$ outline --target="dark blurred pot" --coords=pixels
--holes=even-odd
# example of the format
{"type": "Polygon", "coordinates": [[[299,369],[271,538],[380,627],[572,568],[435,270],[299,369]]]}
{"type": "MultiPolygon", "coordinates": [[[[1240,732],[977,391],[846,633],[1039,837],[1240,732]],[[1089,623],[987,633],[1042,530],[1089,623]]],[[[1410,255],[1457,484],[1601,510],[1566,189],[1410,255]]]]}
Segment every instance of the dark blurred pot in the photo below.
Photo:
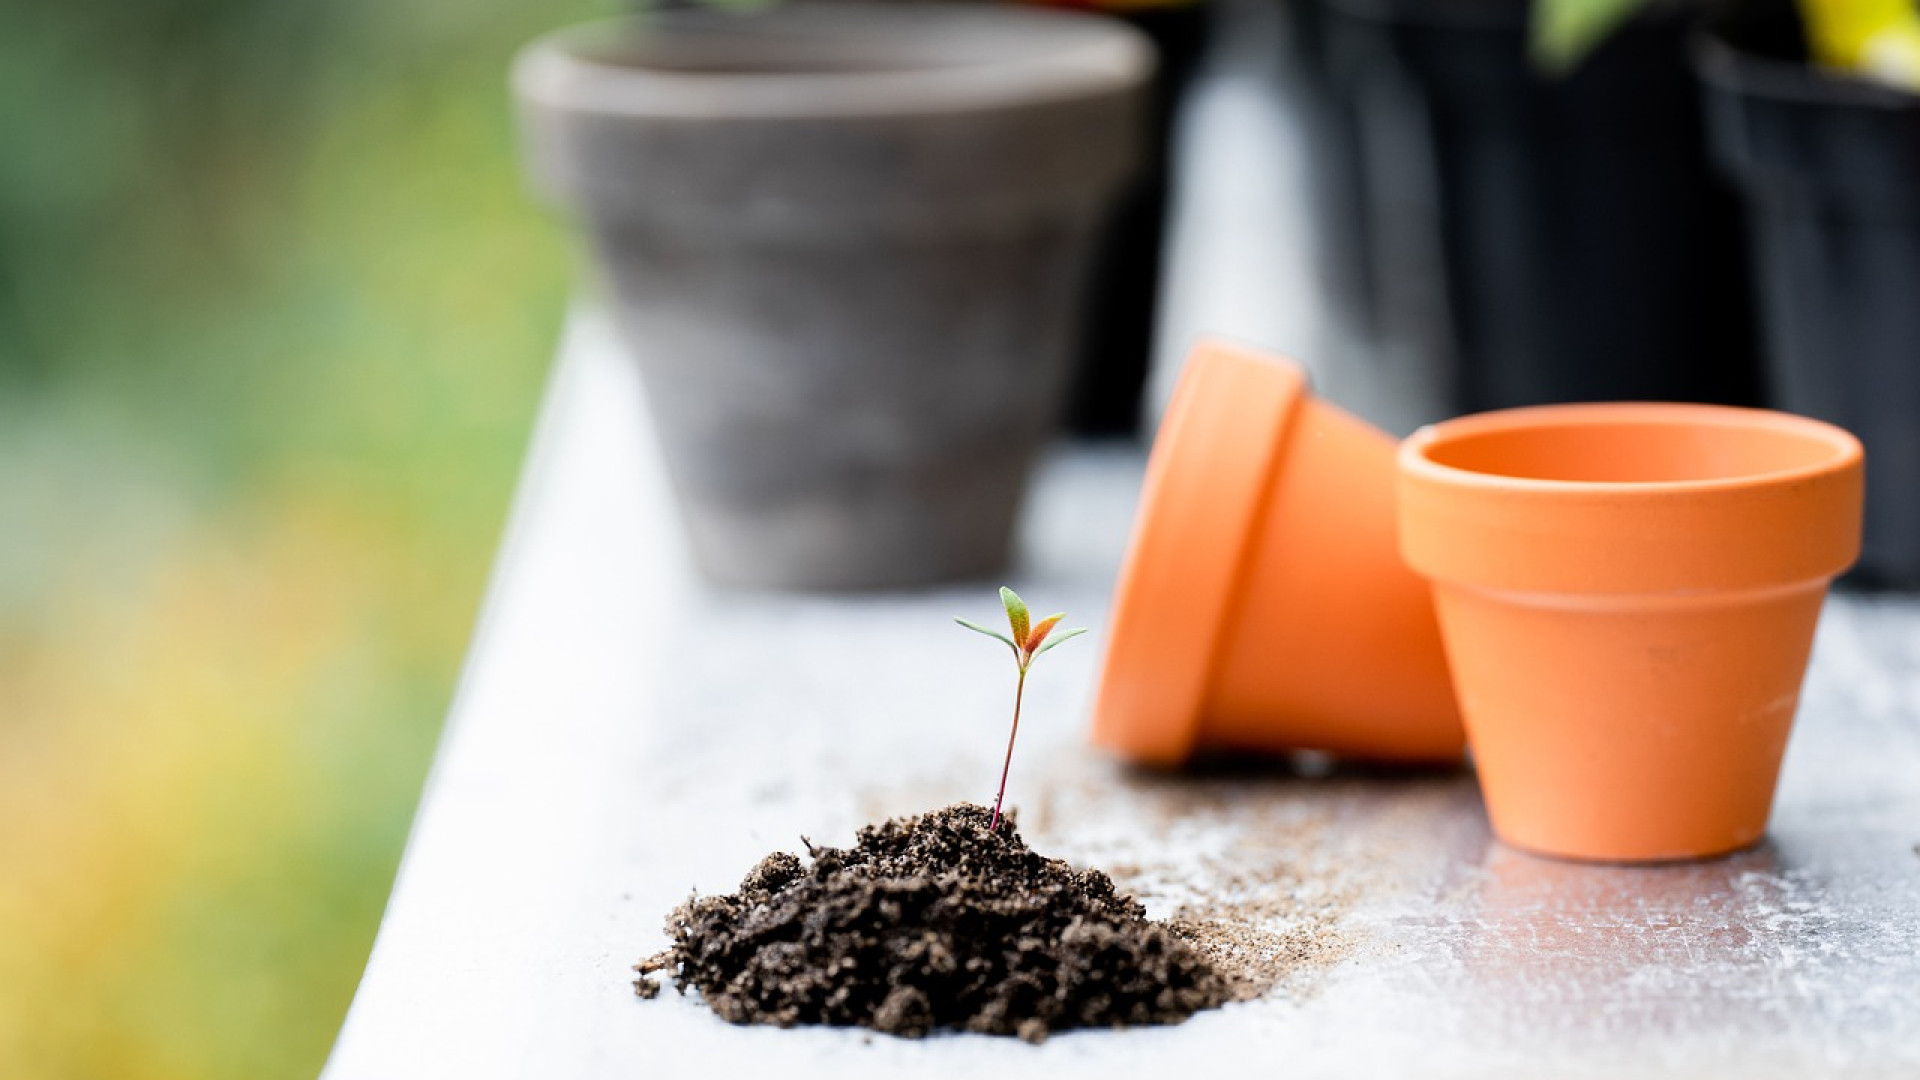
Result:
{"type": "Polygon", "coordinates": [[[1850,428],[1867,450],[1867,496],[1863,554],[1849,584],[1920,589],[1920,96],[1822,73],[1807,64],[1792,8],[1748,5],[1736,19],[1702,41],[1697,55],[1716,151],[1745,192],[1763,314],[1765,349],[1778,405],[1850,428]]]}
{"type": "Polygon", "coordinates": [[[708,9],[666,11],[553,35],[527,47],[514,72],[532,171],[540,188],[579,217],[642,375],[699,566],[718,583],[805,588],[897,587],[986,574],[1002,567],[1030,465],[1062,415],[1073,328],[1092,232],[1140,153],[1139,99],[1151,74],[1151,52],[1135,32],[1109,20],[1068,13],[976,5],[822,2],[747,14],[708,9]]]}
{"type": "Polygon", "coordinates": [[[1435,198],[1424,169],[1368,168],[1370,158],[1390,161],[1410,145],[1425,146],[1417,106],[1407,105],[1396,80],[1380,78],[1380,64],[1394,62],[1351,34],[1335,34],[1326,0],[1281,0],[1285,48],[1283,89],[1306,146],[1307,231],[1319,310],[1316,343],[1321,353],[1326,391],[1376,424],[1400,434],[1454,414],[1452,343],[1448,335],[1438,258],[1435,198]]]}
{"type": "Polygon", "coordinates": [[[1157,73],[1147,103],[1146,147],[1143,169],[1121,194],[1097,239],[1066,421],[1073,433],[1094,436],[1129,436],[1137,433],[1155,339],[1172,173],[1172,128],[1205,44],[1209,6],[1206,0],[1185,0],[1170,6],[1114,10],[1112,14],[1148,37],[1156,53],[1157,73]]]}
{"type": "Polygon", "coordinates": [[[1449,356],[1429,363],[1452,366],[1453,409],[1460,412],[1573,400],[1662,399],[1752,404],[1759,397],[1737,204],[1711,170],[1685,48],[1693,7],[1660,4],[1640,13],[1565,77],[1539,73],[1527,57],[1527,0],[1323,0],[1327,78],[1353,105],[1370,203],[1368,213],[1381,298],[1410,291],[1394,275],[1438,273],[1445,297],[1427,322],[1409,326],[1383,307],[1381,335],[1449,356]],[[1436,253],[1430,265],[1417,262],[1424,250],[1436,253]]]}
{"type": "Polygon", "coordinates": [[[1308,145],[1306,178],[1312,211],[1310,225],[1317,282],[1326,303],[1326,315],[1337,322],[1340,334],[1370,337],[1377,335],[1372,236],[1364,168],[1365,155],[1355,99],[1335,82],[1327,38],[1327,14],[1322,0],[1282,0],[1285,86],[1308,145]]]}

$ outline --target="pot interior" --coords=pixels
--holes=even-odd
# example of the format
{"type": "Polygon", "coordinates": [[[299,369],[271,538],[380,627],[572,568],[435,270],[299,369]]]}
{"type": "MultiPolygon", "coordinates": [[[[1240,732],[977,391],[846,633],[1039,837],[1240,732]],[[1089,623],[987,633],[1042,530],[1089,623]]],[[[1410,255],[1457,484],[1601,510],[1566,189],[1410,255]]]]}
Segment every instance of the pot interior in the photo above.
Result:
{"type": "Polygon", "coordinates": [[[1775,414],[1703,410],[1708,415],[1691,417],[1670,413],[1610,418],[1602,415],[1575,423],[1544,416],[1536,422],[1521,422],[1435,440],[1423,453],[1435,464],[1472,473],[1524,479],[1580,483],[1676,483],[1726,481],[1842,465],[1851,454],[1851,438],[1824,425],[1775,414]]]}

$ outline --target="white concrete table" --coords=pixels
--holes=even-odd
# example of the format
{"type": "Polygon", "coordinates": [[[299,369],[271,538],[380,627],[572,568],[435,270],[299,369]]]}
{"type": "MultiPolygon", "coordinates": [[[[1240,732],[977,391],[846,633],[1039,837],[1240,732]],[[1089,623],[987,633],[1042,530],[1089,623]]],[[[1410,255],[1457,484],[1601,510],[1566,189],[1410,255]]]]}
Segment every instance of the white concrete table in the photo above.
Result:
{"type": "Polygon", "coordinates": [[[1237,1068],[1301,1077],[1761,1077],[1920,1076],[1920,605],[1842,597],[1828,606],[1768,843],[1720,862],[1652,869],[1584,867],[1531,859],[1491,842],[1470,776],[1240,771],[1185,778],[1133,775],[1083,745],[1110,584],[1122,553],[1142,461],[1134,449],[1065,452],[1050,464],[1030,509],[1016,588],[1095,633],[1051,654],[1033,678],[1009,795],[1038,849],[1109,869],[1159,917],[1181,910],[1307,958],[1272,995],[1159,1029],[1060,1035],[1042,1046],[970,1035],[911,1041],[841,1030],[731,1027],[688,998],[635,999],[628,965],[663,945],[662,916],[691,891],[731,891],[760,854],[813,840],[844,845],[862,821],[993,794],[1012,674],[1002,651],[951,624],[948,616],[994,617],[993,582],[962,590],[835,599],[712,593],[692,580],[652,450],[634,372],[597,323],[581,321],[563,352],[472,653],[372,958],[326,1074],[330,1078],[735,1076],[774,1066],[821,1078],[1220,1075],[1237,1068]]]}

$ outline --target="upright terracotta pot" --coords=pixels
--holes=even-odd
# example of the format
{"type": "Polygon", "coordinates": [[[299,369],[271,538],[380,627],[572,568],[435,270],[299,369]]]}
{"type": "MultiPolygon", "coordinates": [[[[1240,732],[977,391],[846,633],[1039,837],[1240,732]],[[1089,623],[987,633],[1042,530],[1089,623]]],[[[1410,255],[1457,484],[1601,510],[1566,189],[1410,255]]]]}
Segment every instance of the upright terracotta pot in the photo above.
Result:
{"type": "Polygon", "coordinates": [[[1613,404],[1541,407],[1483,414],[1424,428],[1403,443],[1399,456],[1400,540],[1408,565],[1431,579],[1453,673],[1493,827],[1510,844],[1544,854],[1587,860],[1648,861],[1713,856],[1751,845],[1763,835],[1818,616],[1828,585],[1859,553],[1863,454],[1853,435],[1821,422],[1779,413],[1712,406],[1613,404]]]}
{"type": "Polygon", "coordinates": [[[1426,586],[1403,565],[1395,547],[1392,438],[1310,395],[1301,369],[1283,359],[1213,342],[1191,356],[1152,452],[1132,544],[1118,587],[1094,721],[1094,740],[1137,762],[1171,766],[1206,748],[1270,751],[1307,748],[1348,756],[1407,761],[1458,761],[1465,745],[1426,586]]]}

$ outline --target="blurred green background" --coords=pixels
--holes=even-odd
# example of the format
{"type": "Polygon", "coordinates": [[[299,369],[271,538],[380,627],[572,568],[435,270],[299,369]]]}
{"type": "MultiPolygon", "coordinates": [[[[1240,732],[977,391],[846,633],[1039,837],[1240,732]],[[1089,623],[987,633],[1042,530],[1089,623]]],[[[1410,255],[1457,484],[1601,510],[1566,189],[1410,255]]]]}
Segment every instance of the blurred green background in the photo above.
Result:
{"type": "Polygon", "coordinates": [[[504,77],[514,47],[537,32],[604,9],[586,0],[17,0],[0,6],[0,1077],[308,1077],[319,1069],[361,972],[477,606],[570,286],[562,234],[522,193],[504,77]]]}

